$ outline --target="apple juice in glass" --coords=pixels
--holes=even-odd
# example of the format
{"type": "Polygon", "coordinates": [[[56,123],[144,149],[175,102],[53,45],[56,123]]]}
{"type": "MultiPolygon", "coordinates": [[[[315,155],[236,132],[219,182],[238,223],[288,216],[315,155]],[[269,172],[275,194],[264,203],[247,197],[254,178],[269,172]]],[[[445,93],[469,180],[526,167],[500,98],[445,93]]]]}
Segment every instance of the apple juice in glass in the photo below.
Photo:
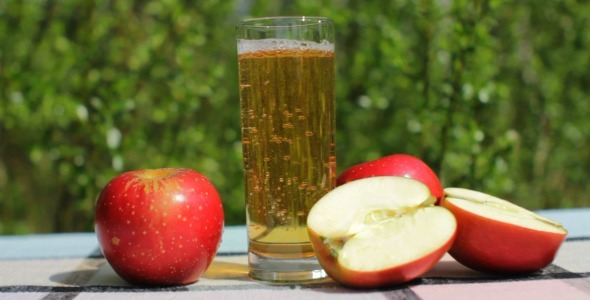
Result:
{"type": "Polygon", "coordinates": [[[334,151],[335,117],[335,97],[334,38],[332,22],[328,19],[319,17],[275,17],[246,20],[237,26],[237,36],[241,116],[246,210],[249,244],[249,259],[250,277],[260,280],[285,283],[311,281],[325,278],[326,274],[318,264],[307,233],[306,221],[309,210],[319,198],[335,187],[336,167],[334,151]]]}

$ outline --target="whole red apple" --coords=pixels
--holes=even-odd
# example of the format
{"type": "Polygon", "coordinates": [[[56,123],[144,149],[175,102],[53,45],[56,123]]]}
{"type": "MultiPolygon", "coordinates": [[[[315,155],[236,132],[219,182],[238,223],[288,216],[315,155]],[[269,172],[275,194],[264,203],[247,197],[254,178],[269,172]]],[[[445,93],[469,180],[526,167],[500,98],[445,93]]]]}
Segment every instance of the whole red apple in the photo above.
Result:
{"type": "Polygon", "coordinates": [[[414,156],[406,154],[394,154],[371,161],[358,164],[351,167],[344,171],[337,179],[337,185],[341,185],[350,181],[368,177],[381,176],[401,176],[415,179],[422,182],[427,185],[433,195],[440,201],[444,193],[442,185],[436,173],[422,160],[414,156]]]}
{"type": "Polygon", "coordinates": [[[95,215],[95,229],[101,249],[105,257],[116,273],[129,283],[140,285],[157,285],[161,286],[190,284],[197,281],[211,263],[219,246],[224,224],[224,217],[221,199],[214,185],[204,176],[193,170],[181,168],[159,169],[132,171],[118,175],[107,184],[101,192],[97,201],[95,215]]]}
{"type": "Polygon", "coordinates": [[[510,202],[487,194],[471,190],[459,188],[446,188],[444,197],[441,205],[451,211],[457,219],[457,238],[448,253],[462,264],[475,270],[488,273],[509,274],[525,273],[537,271],[551,264],[567,233],[561,224],[543,217],[510,202]]]}

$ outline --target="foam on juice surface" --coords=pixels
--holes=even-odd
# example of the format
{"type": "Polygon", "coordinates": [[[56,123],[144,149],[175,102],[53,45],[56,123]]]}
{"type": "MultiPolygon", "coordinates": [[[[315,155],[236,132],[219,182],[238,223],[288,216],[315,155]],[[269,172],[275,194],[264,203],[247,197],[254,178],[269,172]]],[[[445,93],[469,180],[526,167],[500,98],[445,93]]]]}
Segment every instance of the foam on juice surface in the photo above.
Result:
{"type": "Polygon", "coordinates": [[[269,39],[251,40],[239,39],[237,43],[238,51],[238,55],[255,52],[293,49],[300,50],[319,50],[329,52],[334,52],[334,44],[325,40],[319,43],[318,42],[297,40],[281,39],[269,39]]]}

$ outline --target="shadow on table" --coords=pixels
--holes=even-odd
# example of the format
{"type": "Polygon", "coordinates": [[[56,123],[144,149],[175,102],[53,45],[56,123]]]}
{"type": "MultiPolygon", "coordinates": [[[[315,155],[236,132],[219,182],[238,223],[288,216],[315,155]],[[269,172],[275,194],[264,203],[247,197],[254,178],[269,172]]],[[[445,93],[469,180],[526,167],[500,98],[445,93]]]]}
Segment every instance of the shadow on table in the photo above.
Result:
{"type": "MultiPolygon", "coordinates": [[[[71,271],[58,273],[50,276],[51,281],[64,285],[76,286],[93,285],[125,286],[129,284],[119,277],[105,259],[84,259],[81,264],[71,271]]],[[[202,278],[217,280],[240,280],[249,281],[247,265],[242,263],[221,261],[213,261],[202,278]]]]}
{"type": "Polygon", "coordinates": [[[97,274],[104,273],[106,274],[105,278],[109,278],[108,282],[115,282],[119,283],[123,280],[117,278],[118,277],[114,271],[110,272],[101,272],[104,268],[111,269],[105,259],[85,259],[75,268],[77,269],[71,271],[58,273],[50,276],[50,280],[57,283],[65,285],[78,286],[85,285],[94,280],[97,274]]]}
{"type": "Polygon", "coordinates": [[[248,276],[248,267],[246,264],[231,262],[217,261],[213,261],[203,276],[203,278],[212,279],[216,279],[247,280],[251,280],[248,276]]]}

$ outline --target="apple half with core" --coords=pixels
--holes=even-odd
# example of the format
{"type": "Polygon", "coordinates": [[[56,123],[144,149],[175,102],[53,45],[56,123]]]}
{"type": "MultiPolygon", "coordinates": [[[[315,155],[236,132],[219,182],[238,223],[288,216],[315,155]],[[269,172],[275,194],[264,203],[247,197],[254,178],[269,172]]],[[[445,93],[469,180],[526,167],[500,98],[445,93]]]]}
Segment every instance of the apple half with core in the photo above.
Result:
{"type": "Polygon", "coordinates": [[[344,285],[362,288],[379,287],[406,282],[418,277],[433,267],[452,245],[456,230],[456,222],[454,216],[446,208],[434,205],[436,199],[425,184],[414,179],[396,176],[379,176],[360,179],[339,186],[322,197],[310,210],[307,220],[307,227],[311,242],[320,264],[331,278],[344,285]]]}
{"type": "Polygon", "coordinates": [[[447,208],[455,215],[458,224],[456,240],[448,253],[462,264],[475,270],[488,273],[509,274],[527,273],[537,271],[549,265],[553,260],[567,233],[561,224],[548,219],[510,202],[484,193],[462,188],[446,188],[442,206],[447,208]]]}
{"type": "Polygon", "coordinates": [[[363,178],[378,176],[401,176],[415,179],[427,185],[433,195],[440,201],[444,193],[442,185],[436,173],[423,161],[419,158],[408,154],[393,154],[375,160],[362,163],[352,166],[341,173],[337,180],[337,186],[351,181],[363,178]]]}
{"type": "Polygon", "coordinates": [[[131,284],[164,286],[189,284],[198,280],[211,263],[219,246],[224,224],[224,217],[221,199],[213,184],[204,176],[193,170],[181,168],[160,169],[132,171],[120,174],[110,181],[101,192],[96,204],[95,217],[95,229],[101,249],[106,259],[118,275],[131,284]]]}

